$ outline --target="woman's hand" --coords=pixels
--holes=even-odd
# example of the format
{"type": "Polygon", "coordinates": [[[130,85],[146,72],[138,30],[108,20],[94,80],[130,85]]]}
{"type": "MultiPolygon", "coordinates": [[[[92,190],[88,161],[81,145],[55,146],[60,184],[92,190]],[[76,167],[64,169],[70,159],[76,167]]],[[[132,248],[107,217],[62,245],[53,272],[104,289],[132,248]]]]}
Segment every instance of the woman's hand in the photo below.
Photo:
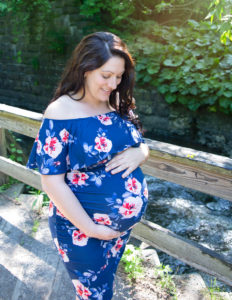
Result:
{"type": "Polygon", "coordinates": [[[94,232],[89,236],[102,240],[110,240],[116,238],[118,238],[122,233],[118,231],[116,231],[107,226],[103,225],[98,225],[97,223],[94,228],[94,232]]]}
{"type": "Polygon", "coordinates": [[[140,165],[145,162],[149,155],[149,148],[146,144],[142,143],[141,143],[139,147],[131,147],[119,153],[112,159],[106,164],[106,171],[111,171],[111,174],[115,174],[124,170],[126,170],[122,175],[123,179],[124,178],[126,177],[140,165]]]}

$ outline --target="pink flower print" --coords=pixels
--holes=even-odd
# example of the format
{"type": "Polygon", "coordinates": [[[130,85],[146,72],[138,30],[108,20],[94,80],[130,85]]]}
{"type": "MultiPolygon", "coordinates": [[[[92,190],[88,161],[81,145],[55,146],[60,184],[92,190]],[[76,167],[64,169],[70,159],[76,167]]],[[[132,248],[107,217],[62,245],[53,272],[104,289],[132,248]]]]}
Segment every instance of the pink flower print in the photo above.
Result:
{"type": "Polygon", "coordinates": [[[137,196],[138,197],[129,197],[125,199],[124,200],[123,205],[119,208],[119,212],[123,217],[124,218],[131,218],[138,215],[141,210],[142,206],[143,203],[141,198],[137,196]]]}
{"type": "Polygon", "coordinates": [[[96,164],[100,165],[98,164],[103,164],[107,162],[108,160],[109,159],[105,159],[100,161],[96,164]]]}
{"type": "Polygon", "coordinates": [[[110,258],[111,257],[110,252],[109,250],[106,255],[106,258],[110,258]]]}
{"type": "Polygon", "coordinates": [[[144,188],[143,194],[145,198],[148,198],[148,188],[146,188],[148,187],[144,188]]]}
{"type": "Polygon", "coordinates": [[[58,166],[62,163],[60,161],[56,161],[53,163],[55,166],[58,166]]]}
{"type": "Polygon", "coordinates": [[[39,139],[39,132],[38,132],[36,137],[35,141],[36,143],[39,139]]]}
{"type": "Polygon", "coordinates": [[[114,257],[115,257],[120,249],[123,245],[123,240],[120,238],[118,238],[115,245],[113,246],[111,250],[113,258],[114,257]]]}
{"type": "Polygon", "coordinates": [[[56,215],[61,216],[59,217],[65,218],[65,215],[64,217],[63,213],[60,212],[58,208],[56,208],[56,215]]]}
{"type": "Polygon", "coordinates": [[[98,119],[102,124],[107,125],[111,125],[112,123],[111,118],[109,116],[105,115],[104,115],[97,116],[98,119]]]}
{"type": "Polygon", "coordinates": [[[54,238],[54,242],[60,254],[61,255],[64,262],[69,262],[69,259],[66,253],[63,249],[60,248],[57,238],[54,238]]]}
{"type": "Polygon", "coordinates": [[[77,293],[82,297],[80,298],[85,300],[89,298],[89,295],[90,297],[92,293],[90,292],[88,288],[83,285],[79,280],[76,279],[72,280],[72,281],[77,293]]]}
{"type": "Polygon", "coordinates": [[[141,183],[135,178],[130,178],[125,182],[125,186],[126,190],[131,191],[129,192],[133,193],[137,195],[139,195],[141,190],[141,183]]]}
{"type": "Polygon", "coordinates": [[[110,151],[112,147],[112,143],[111,140],[110,140],[103,136],[99,137],[96,137],[95,139],[95,143],[96,143],[94,148],[100,152],[108,152],[110,151]]]}
{"type": "Polygon", "coordinates": [[[98,222],[98,224],[107,225],[111,225],[112,223],[108,215],[106,214],[95,213],[94,216],[94,220],[98,222]]]}
{"type": "Polygon", "coordinates": [[[72,234],[72,241],[74,245],[81,246],[86,246],[88,241],[88,237],[82,232],[79,230],[74,230],[72,234]]]}
{"type": "Polygon", "coordinates": [[[40,141],[41,140],[37,140],[37,144],[36,151],[37,154],[41,154],[40,153],[42,149],[42,145],[40,141]]]}
{"type": "Polygon", "coordinates": [[[54,159],[60,154],[62,150],[62,146],[61,144],[56,137],[51,138],[50,136],[46,138],[44,147],[43,148],[46,154],[47,154],[54,159]]]}
{"type": "Polygon", "coordinates": [[[107,266],[107,264],[106,264],[102,266],[101,269],[102,270],[104,270],[107,266]]]}
{"type": "Polygon", "coordinates": [[[67,174],[67,176],[68,180],[72,182],[72,184],[82,186],[80,185],[85,185],[85,182],[89,177],[86,173],[78,171],[74,171],[67,174]]]}
{"type": "Polygon", "coordinates": [[[68,143],[69,133],[66,129],[62,129],[64,130],[60,131],[59,135],[60,135],[62,141],[66,143],[68,143]]]}
{"type": "Polygon", "coordinates": [[[50,201],[49,204],[49,215],[50,217],[53,216],[53,212],[54,206],[52,201],[50,201]]]}

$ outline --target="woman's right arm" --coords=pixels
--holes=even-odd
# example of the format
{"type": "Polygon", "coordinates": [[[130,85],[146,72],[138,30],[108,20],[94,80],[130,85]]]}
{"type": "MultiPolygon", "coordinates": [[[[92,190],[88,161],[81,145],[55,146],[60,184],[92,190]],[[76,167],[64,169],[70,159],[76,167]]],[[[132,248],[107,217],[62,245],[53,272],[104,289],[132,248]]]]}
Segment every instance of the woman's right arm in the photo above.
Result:
{"type": "Polygon", "coordinates": [[[121,233],[110,228],[106,226],[102,225],[95,224],[86,212],[79,201],[75,196],[69,186],[65,183],[64,178],[64,173],[59,175],[41,175],[41,181],[43,189],[47,194],[52,201],[66,218],[75,226],[83,232],[88,236],[103,240],[108,240],[119,237],[121,233]]]}

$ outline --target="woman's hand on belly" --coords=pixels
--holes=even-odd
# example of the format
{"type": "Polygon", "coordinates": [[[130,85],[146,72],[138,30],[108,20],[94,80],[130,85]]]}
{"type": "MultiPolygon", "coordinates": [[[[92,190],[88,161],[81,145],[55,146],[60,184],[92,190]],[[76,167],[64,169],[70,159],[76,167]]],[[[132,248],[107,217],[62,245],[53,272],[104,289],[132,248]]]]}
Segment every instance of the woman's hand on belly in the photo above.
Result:
{"type": "Polygon", "coordinates": [[[149,149],[147,145],[143,143],[141,143],[139,147],[131,147],[119,153],[112,159],[106,164],[106,172],[111,171],[111,174],[115,174],[120,172],[126,170],[122,175],[123,178],[127,177],[130,173],[134,171],[138,166],[145,162],[149,155],[149,149]]]}
{"type": "Polygon", "coordinates": [[[122,234],[120,233],[122,232],[116,231],[104,225],[97,225],[93,228],[95,229],[91,236],[92,237],[102,240],[110,240],[116,238],[117,238],[122,234]]]}

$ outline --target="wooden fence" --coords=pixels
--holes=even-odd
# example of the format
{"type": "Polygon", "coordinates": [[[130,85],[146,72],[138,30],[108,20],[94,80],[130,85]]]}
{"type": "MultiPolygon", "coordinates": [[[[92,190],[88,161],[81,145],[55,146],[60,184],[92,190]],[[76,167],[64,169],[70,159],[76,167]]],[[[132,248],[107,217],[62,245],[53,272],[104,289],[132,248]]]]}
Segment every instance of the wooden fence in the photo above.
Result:
{"type": "MultiPolygon", "coordinates": [[[[217,155],[169,144],[147,139],[145,139],[150,149],[150,157],[146,163],[142,167],[144,173],[165,180],[212,195],[220,197],[232,201],[232,159],[217,155]]],[[[134,227],[132,234],[137,238],[156,248],[161,250],[174,257],[198,269],[216,277],[227,284],[232,286],[232,263],[222,255],[211,250],[193,241],[184,238],[158,225],[144,219],[134,227]]],[[[1,104],[0,106],[0,171],[38,189],[42,189],[40,181],[40,174],[36,171],[27,169],[26,167],[11,160],[5,157],[6,154],[4,142],[4,130],[8,129],[27,136],[35,138],[41,123],[42,116],[41,114],[1,104]]]]}

